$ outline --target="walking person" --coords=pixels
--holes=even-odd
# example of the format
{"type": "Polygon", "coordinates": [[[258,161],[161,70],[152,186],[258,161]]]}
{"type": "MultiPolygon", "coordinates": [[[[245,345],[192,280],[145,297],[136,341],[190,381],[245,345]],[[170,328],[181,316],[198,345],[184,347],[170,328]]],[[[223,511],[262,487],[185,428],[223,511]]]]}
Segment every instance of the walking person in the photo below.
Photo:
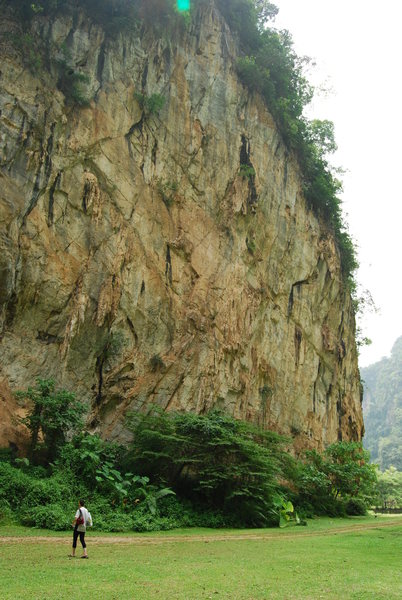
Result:
{"type": "Polygon", "coordinates": [[[80,558],[88,559],[87,549],[85,539],[86,526],[92,526],[92,519],[89,511],[85,508],[83,500],[79,500],[78,505],[78,509],[73,520],[72,525],[74,527],[73,536],[72,553],[69,557],[75,557],[78,536],[80,538],[80,542],[82,546],[83,550],[83,554],[80,558]]]}

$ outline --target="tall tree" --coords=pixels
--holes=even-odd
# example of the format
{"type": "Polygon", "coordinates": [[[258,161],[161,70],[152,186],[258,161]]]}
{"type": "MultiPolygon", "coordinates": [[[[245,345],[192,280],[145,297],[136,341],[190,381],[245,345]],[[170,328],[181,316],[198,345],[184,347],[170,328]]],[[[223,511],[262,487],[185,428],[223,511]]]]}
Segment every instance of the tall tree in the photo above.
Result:
{"type": "Polygon", "coordinates": [[[61,447],[65,443],[67,434],[78,430],[82,425],[85,412],[85,407],[80,401],[76,400],[74,393],[64,390],[56,390],[55,381],[51,379],[42,379],[38,378],[35,387],[30,387],[24,391],[17,392],[17,397],[28,400],[30,406],[27,415],[20,420],[29,430],[31,435],[30,450],[30,456],[33,457],[38,449],[40,436],[42,435],[48,459],[53,461],[61,447]]]}

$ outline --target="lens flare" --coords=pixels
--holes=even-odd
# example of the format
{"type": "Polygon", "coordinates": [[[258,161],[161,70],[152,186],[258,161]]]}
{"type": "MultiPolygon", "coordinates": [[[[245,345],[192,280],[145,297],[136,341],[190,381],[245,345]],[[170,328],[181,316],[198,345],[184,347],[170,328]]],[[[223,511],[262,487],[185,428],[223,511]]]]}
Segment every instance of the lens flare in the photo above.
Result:
{"type": "Polygon", "coordinates": [[[190,0],[177,0],[177,10],[181,12],[190,10],[190,0]]]}

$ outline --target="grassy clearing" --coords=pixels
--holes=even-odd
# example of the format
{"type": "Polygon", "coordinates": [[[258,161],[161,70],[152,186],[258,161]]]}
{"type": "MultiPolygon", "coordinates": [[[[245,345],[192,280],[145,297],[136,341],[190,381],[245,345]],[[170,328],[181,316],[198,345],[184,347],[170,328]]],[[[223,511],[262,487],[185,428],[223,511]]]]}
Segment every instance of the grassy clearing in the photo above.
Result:
{"type": "MultiPolygon", "coordinates": [[[[22,536],[22,528],[0,528],[0,535],[11,535],[10,539],[0,544],[1,598],[48,600],[69,599],[77,593],[91,599],[122,600],[162,598],[185,600],[216,598],[251,600],[332,599],[346,598],[354,600],[396,599],[401,597],[400,567],[402,555],[402,528],[400,519],[370,518],[314,520],[307,528],[295,528],[284,531],[274,530],[253,530],[248,534],[267,533],[271,539],[261,540],[248,539],[236,540],[230,538],[235,534],[247,534],[246,530],[228,532],[225,541],[213,539],[223,531],[208,532],[208,541],[188,541],[191,530],[181,531],[172,542],[172,531],[151,536],[160,543],[139,545],[111,543],[109,536],[102,536],[102,543],[91,544],[92,532],[88,536],[90,560],[68,559],[70,534],[66,534],[66,540],[52,540],[52,534],[45,543],[34,544],[28,534],[26,544],[11,537],[22,536]],[[335,530],[348,525],[359,529],[341,533],[335,530]],[[363,524],[376,525],[374,529],[360,530],[363,524]],[[305,538],[307,532],[315,535],[305,538]],[[185,533],[187,541],[180,539],[185,533]]],[[[134,536],[150,541],[150,535],[134,536]]],[[[194,534],[206,534],[206,530],[197,530],[194,534]]]]}

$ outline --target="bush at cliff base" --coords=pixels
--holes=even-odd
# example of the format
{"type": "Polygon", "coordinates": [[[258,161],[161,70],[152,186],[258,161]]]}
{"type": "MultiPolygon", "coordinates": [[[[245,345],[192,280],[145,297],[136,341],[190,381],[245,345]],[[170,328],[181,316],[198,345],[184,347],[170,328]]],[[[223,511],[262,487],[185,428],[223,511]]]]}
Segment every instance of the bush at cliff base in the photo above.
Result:
{"type": "Polygon", "coordinates": [[[212,411],[206,415],[190,413],[167,413],[156,409],[147,415],[133,415],[130,425],[135,437],[128,457],[130,470],[141,473],[151,473],[154,481],[172,488],[181,497],[197,503],[205,510],[213,510],[225,514],[231,521],[235,521],[244,526],[267,526],[278,522],[278,512],[274,500],[284,492],[279,482],[288,478],[295,464],[286,450],[289,441],[273,432],[262,429],[250,423],[243,422],[217,411],[212,411]]]}
{"type": "Polygon", "coordinates": [[[278,525],[280,513],[278,498],[291,500],[299,516],[358,514],[364,513],[375,493],[375,468],[367,462],[367,454],[359,444],[343,442],[329,446],[324,453],[309,451],[302,462],[292,459],[286,451],[286,439],[216,412],[203,416],[191,414],[166,414],[155,411],[150,415],[132,420],[131,427],[136,434],[134,443],[128,448],[109,443],[89,434],[81,434],[61,448],[58,460],[49,466],[31,465],[28,460],[14,459],[4,454],[0,461],[0,523],[18,522],[27,526],[57,530],[68,529],[75,513],[78,499],[83,498],[94,519],[94,531],[152,531],[185,527],[234,527],[278,525]],[[283,486],[286,479],[290,487],[283,486]]]}
{"type": "Polygon", "coordinates": [[[363,449],[362,444],[357,442],[339,442],[331,445],[321,454],[314,450],[306,452],[304,461],[300,463],[297,479],[298,492],[298,502],[309,513],[334,516],[365,514],[368,507],[374,503],[377,496],[377,483],[376,466],[369,463],[369,453],[363,449]]]}

